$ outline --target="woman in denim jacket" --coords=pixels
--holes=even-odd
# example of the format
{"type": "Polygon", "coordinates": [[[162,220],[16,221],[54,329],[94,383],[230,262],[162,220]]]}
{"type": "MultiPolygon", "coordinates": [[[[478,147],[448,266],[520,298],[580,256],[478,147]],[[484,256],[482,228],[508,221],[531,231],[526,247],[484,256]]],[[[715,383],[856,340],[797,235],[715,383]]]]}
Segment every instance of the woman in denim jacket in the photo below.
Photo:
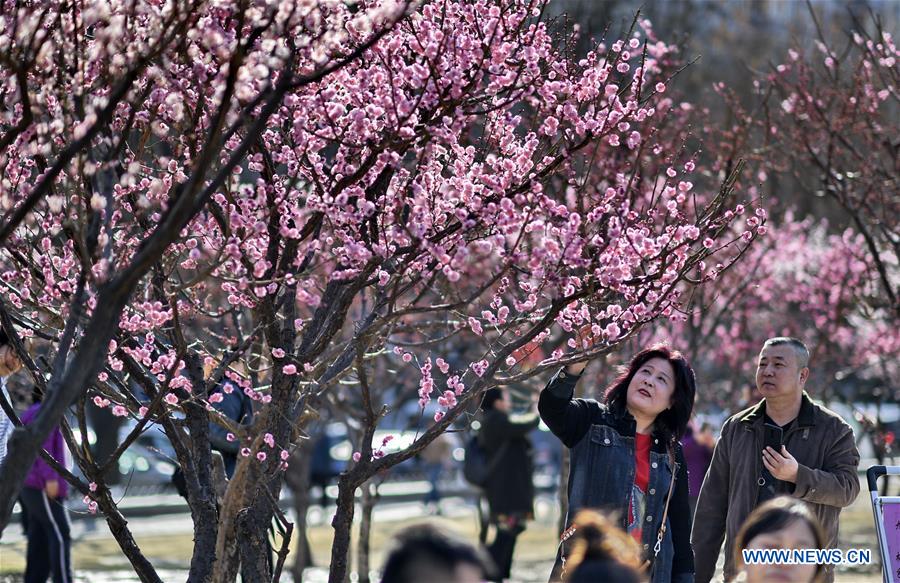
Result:
{"type": "MultiPolygon", "coordinates": [[[[540,394],[539,411],[544,422],[570,450],[570,467],[567,490],[569,503],[566,523],[584,507],[615,513],[621,526],[642,544],[645,558],[651,560],[652,582],[692,583],[693,579],[693,553],[690,543],[691,519],[689,508],[687,472],[679,440],[684,433],[691,415],[695,394],[695,379],[693,371],[683,355],[665,345],[657,345],[639,352],[605,392],[602,403],[594,399],[573,399],[574,388],[585,365],[576,364],[559,371],[540,394]],[[669,452],[674,453],[676,477],[663,539],[657,543],[672,475],[669,452]]],[[[562,548],[550,579],[555,580],[560,576],[562,548]]]]}

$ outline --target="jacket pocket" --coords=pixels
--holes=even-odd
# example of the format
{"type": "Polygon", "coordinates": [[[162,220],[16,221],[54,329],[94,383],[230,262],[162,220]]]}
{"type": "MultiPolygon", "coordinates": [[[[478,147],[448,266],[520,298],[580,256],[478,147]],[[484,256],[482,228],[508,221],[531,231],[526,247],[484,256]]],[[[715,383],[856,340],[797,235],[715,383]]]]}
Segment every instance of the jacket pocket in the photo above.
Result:
{"type": "Polygon", "coordinates": [[[604,447],[623,447],[623,441],[621,435],[612,427],[605,425],[593,425],[591,428],[591,434],[590,438],[592,443],[604,447]]]}

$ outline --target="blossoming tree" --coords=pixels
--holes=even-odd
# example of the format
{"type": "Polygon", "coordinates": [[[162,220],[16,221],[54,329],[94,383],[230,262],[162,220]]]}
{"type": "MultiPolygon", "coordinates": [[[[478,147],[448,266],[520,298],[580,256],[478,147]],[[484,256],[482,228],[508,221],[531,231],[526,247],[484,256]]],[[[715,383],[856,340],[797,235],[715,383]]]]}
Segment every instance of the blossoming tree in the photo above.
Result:
{"type": "Polygon", "coordinates": [[[896,161],[897,49],[891,36],[874,20],[871,27],[860,21],[844,47],[820,34],[812,51],[792,49],[756,81],[757,96],[739,96],[725,86],[716,86],[727,106],[730,123],[700,124],[706,142],[716,144],[709,167],[724,172],[740,151],[754,169],[745,184],[748,195],[770,197],[766,204],[772,215],[766,240],[752,248],[738,265],[715,283],[689,291],[691,307],[673,318],[665,330],[645,331],[643,342],[655,334],[680,341],[692,356],[701,374],[711,381],[720,380],[726,391],[709,395],[713,400],[726,395],[736,398],[742,387],[752,386],[754,357],[766,337],[788,333],[805,339],[811,347],[813,363],[810,387],[821,397],[856,398],[841,387],[843,378],[859,375],[881,385],[887,403],[896,398],[891,379],[897,375],[897,283],[900,266],[897,253],[897,166],[896,161]]]}
{"type": "Polygon", "coordinates": [[[543,20],[543,1],[440,1],[414,7],[387,2],[319,3],[180,2],[100,3],[84,9],[12,5],[3,17],[10,34],[0,37],[3,68],[2,202],[3,324],[48,397],[36,424],[16,431],[0,482],[4,525],[22,474],[48,430],[60,421],[89,485],[67,476],[104,515],[142,580],[158,580],[118,512],[102,477],[105,463],[98,464],[62,415],[70,407],[82,428],[87,400],[137,421],[117,455],[153,424],[163,428],[183,469],[196,536],[190,580],[234,580],[239,567],[250,580],[278,578],[287,550],[286,542],[275,566],[268,564],[266,534],[274,516],[290,536],[290,526],[277,509],[285,462],[315,410],[340,381],[354,383],[363,430],[355,462],[340,478],[330,578],[344,581],[356,489],[374,474],[415,455],[490,387],[613,350],[656,317],[671,315],[683,300],[677,286],[688,277],[698,284],[720,276],[752,244],[765,220],[732,200],[733,175],[711,193],[693,196],[694,160],[658,132],[678,110],[665,93],[676,63],[670,47],[656,39],[647,22],[638,22],[629,34],[573,59],[567,31],[543,20]],[[393,344],[402,363],[418,367],[420,404],[437,399],[441,410],[413,444],[389,454],[372,437],[385,410],[371,396],[390,379],[371,377],[371,360],[393,344]],[[223,490],[213,469],[209,423],[223,425],[241,446],[240,462],[223,490]],[[243,391],[258,403],[253,424],[241,427],[215,411],[218,389],[243,391]],[[587,348],[572,340],[527,372],[516,365],[529,349],[566,338],[588,325],[599,342],[587,348]],[[470,346],[465,362],[447,363],[443,348],[461,340],[470,346]],[[50,348],[48,361],[29,359],[20,335],[50,348]]]}

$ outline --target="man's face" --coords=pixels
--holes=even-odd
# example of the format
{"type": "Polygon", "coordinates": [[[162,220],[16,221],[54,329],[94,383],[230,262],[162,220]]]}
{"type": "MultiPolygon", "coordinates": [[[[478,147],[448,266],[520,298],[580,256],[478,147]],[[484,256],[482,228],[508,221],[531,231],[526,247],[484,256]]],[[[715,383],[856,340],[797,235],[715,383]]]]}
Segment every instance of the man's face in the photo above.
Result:
{"type": "Polygon", "coordinates": [[[788,345],[765,346],[759,356],[756,378],[757,389],[765,397],[787,396],[801,392],[808,376],[808,368],[800,368],[796,352],[788,345]]]}

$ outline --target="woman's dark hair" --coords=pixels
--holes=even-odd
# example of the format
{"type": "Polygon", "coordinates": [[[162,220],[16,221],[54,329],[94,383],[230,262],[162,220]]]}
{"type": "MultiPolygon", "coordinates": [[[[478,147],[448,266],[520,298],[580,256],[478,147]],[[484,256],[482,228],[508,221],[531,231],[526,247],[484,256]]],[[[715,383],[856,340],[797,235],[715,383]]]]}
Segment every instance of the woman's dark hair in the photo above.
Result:
{"type": "Polygon", "coordinates": [[[0,326],[0,346],[5,345],[10,343],[9,338],[6,332],[0,326]]]}
{"type": "MultiPolygon", "coordinates": [[[[735,556],[740,562],[742,558],[742,550],[748,547],[751,541],[759,535],[776,532],[798,521],[804,522],[813,534],[817,550],[825,548],[826,542],[826,535],[819,521],[814,513],[804,502],[789,496],[779,496],[757,507],[747,518],[738,533],[735,540],[735,556]]],[[[824,564],[818,564],[816,570],[816,582],[824,573],[824,564]]]]}
{"type": "Polygon", "coordinates": [[[485,391],[483,397],[481,404],[481,409],[484,411],[488,411],[492,409],[497,401],[502,400],[503,396],[502,388],[492,388],[485,391]]]}
{"type": "Polygon", "coordinates": [[[425,523],[408,526],[396,535],[392,548],[389,552],[383,570],[381,583],[417,583],[424,580],[445,581],[451,578],[459,565],[467,564],[479,569],[484,577],[493,575],[493,566],[490,559],[485,552],[453,532],[434,524],[425,523]]]}
{"type": "Polygon", "coordinates": [[[691,417],[696,391],[695,375],[685,357],[678,351],[671,348],[666,344],[656,344],[637,353],[619,375],[606,390],[604,400],[613,410],[624,411],[627,404],[627,388],[632,379],[644,364],[654,358],[660,358],[669,362],[674,372],[673,404],[670,408],[660,413],[656,419],[656,427],[665,431],[674,439],[680,439],[684,434],[691,417]]]}

